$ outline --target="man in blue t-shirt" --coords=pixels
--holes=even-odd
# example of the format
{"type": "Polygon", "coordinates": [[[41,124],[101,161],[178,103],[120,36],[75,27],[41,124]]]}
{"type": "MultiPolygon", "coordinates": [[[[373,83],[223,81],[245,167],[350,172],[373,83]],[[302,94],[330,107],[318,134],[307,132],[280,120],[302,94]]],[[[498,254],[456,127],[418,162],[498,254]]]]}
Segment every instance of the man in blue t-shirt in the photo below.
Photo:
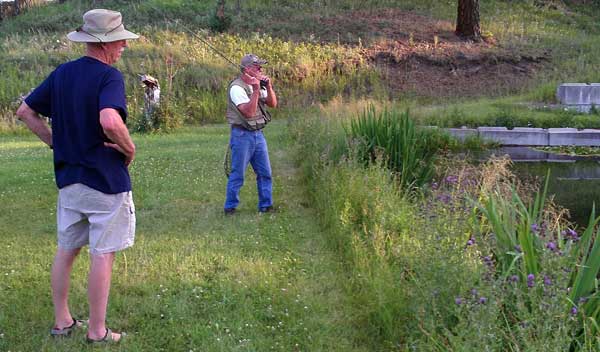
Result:
{"type": "Polygon", "coordinates": [[[115,253],[133,245],[135,230],[135,214],[128,168],[135,156],[135,146],[126,127],[127,110],[124,83],[121,73],[111,65],[118,61],[129,40],[139,36],[124,29],[120,12],[97,9],[84,13],[84,26],[66,35],[71,41],[86,43],[86,55],[76,60],[60,65],[26,98],[17,111],[18,117],[45,143],[53,150],[56,183],[59,189],[57,208],[57,226],[58,248],[51,271],[52,291],[56,322],[51,330],[51,336],[67,336],[83,322],[72,317],[68,304],[68,293],[73,262],[83,246],[89,245],[91,261],[88,284],[89,316],[88,342],[118,342],[123,334],[112,332],[105,324],[112,269],[115,253]],[[40,114],[51,118],[51,128],[40,118],[40,114]]]}

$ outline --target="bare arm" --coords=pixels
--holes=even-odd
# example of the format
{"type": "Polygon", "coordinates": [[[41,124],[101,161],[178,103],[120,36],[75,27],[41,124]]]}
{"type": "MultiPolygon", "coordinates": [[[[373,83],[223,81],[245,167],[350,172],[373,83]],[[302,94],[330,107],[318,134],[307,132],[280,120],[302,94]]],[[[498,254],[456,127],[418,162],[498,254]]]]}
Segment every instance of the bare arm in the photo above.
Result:
{"type": "Polygon", "coordinates": [[[37,112],[32,109],[24,102],[23,102],[18,109],[16,113],[19,119],[25,123],[30,130],[40,138],[40,140],[47,144],[52,149],[52,133],[50,128],[46,122],[39,116],[37,112]]]}
{"type": "Polygon", "coordinates": [[[130,136],[127,128],[117,110],[110,108],[105,108],[100,111],[100,123],[105,134],[113,143],[105,143],[106,146],[113,148],[124,154],[126,158],[125,163],[128,166],[134,160],[136,148],[130,136]]]}

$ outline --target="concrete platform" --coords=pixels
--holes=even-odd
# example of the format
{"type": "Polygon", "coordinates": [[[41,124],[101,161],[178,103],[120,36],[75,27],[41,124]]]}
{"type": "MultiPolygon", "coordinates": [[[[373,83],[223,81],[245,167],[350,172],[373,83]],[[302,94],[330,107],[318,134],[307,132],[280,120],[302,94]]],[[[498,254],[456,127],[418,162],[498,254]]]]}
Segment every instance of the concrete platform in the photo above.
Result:
{"type": "Polygon", "coordinates": [[[516,128],[509,130],[503,127],[481,127],[477,129],[481,138],[494,141],[502,144],[503,145],[517,145],[540,146],[544,146],[548,145],[548,134],[546,130],[539,128],[516,128]]]}
{"type": "Polygon", "coordinates": [[[463,141],[468,136],[477,136],[482,139],[496,142],[505,146],[600,146],[600,130],[592,129],[579,130],[574,128],[552,128],[548,129],[536,128],[516,128],[509,130],[504,127],[480,127],[476,129],[456,128],[444,129],[451,135],[463,141]]]}
{"type": "Polygon", "coordinates": [[[572,128],[550,128],[548,131],[548,146],[562,146],[566,145],[583,146],[600,146],[600,130],[587,129],[579,130],[572,128]]]}

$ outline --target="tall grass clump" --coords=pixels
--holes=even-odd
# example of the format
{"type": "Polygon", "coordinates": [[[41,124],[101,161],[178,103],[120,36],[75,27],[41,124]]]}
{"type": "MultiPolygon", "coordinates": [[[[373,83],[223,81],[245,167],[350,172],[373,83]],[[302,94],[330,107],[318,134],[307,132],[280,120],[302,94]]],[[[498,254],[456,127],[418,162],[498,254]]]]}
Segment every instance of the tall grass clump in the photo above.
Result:
{"type": "Polygon", "coordinates": [[[400,185],[405,189],[409,189],[422,186],[430,180],[433,174],[436,154],[442,146],[440,142],[439,133],[418,129],[407,111],[401,113],[396,110],[383,109],[379,113],[372,104],[356,119],[351,121],[347,133],[357,146],[357,156],[361,161],[371,162],[382,156],[387,167],[397,174],[400,185]]]}

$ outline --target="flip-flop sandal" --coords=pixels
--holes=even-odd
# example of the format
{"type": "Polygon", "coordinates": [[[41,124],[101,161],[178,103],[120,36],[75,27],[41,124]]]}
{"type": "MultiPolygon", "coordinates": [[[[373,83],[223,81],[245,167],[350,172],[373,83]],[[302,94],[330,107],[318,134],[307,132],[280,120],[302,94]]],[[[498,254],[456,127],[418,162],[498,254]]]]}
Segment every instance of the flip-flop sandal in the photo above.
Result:
{"type": "Polygon", "coordinates": [[[114,340],[112,330],[108,328],[106,328],[106,332],[103,338],[98,340],[93,339],[89,338],[90,337],[86,335],[86,342],[89,344],[107,344],[118,343],[124,338],[126,334],[123,332],[119,333],[121,334],[121,338],[118,339],[120,340],[114,340]]]}
{"type": "Polygon", "coordinates": [[[74,318],[73,319],[73,323],[69,326],[62,328],[52,328],[49,334],[53,337],[65,337],[69,336],[72,332],[74,330],[83,326],[84,322],[83,320],[78,320],[74,318]]]}

